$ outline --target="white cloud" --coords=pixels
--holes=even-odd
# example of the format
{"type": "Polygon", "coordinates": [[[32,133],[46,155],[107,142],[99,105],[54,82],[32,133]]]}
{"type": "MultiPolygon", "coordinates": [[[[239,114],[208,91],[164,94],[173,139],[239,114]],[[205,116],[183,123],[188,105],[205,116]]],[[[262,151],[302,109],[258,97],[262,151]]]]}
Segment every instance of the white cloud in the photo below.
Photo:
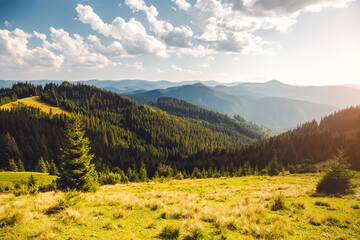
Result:
{"type": "Polygon", "coordinates": [[[193,35],[193,33],[189,26],[185,26],[175,27],[169,22],[157,19],[158,13],[157,9],[153,6],[148,7],[143,0],[125,0],[125,4],[126,4],[134,11],[143,11],[147,18],[147,20],[151,26],[151,28],[157,36],[165,42],[168,46],[183,47],[191,47],[191,43],[190,41],[193,35]]]}
{"type": "Polygon", "coordinates": [[[156,72],[160,74],[165,74],[166,72],[164,70],[157,68],[156,67],[156,72]]]}
{"type": "Polygon", "coordinates": [[[96,52],[101,54],[107,57],[115,57],[113,58],[122,57],[128,57],[125,50],[122,46],[120,42],[116,41],[113,41],[110,45],[106,46],[102,45],[100,40],[97,36],[93,35],[89,35],[87,38],[91,43],[90,47],[96,52]]]}
{"type": "Polygon", "coordinates": [[[37,47],[30,50],[27,45],[29,37],[30,38],[34,36],[25,32],[22,30],[17,28],[11,32],[7,30],[0,30],[0,69],[3,71],[11,71],[15,70],[19,71],[30,72],[42,71],[50,69],[60,70],[65,57],[61,54],[57,55],[48,49],[44,47],[37,47]]]}
{"type": "Polygon", "coordinates": [[[206,69],[210,67],[210,65],[205,63],[204,64],[200,64],[199,67],[202,68],[206,69]]]}
{"type": "Polygon", "coordinates": [[[179,72],[186,73],[194,75],[199,75],[203,72],[199,71],[196,71],[188,69],[185,69],[180,67],[176,65],[171,65],[171,68],[175,71],[179,72]]]}
{"type": "Polygon", "coordinates": [[[78,3],[76,10],[78,14],[78,18],[82,23],[89,24],[93,30],[98,32],[107,37],[111,37],[120,40],[123,47],[127,53],[132,55],[143,54],[155,55],[161,57],[167,57],[166,47],[161,41],[157,40],[154,36],[148,35],[142,23],[132,18],[127,22],[120,17],[116,17],[111,24],[104,23],[98,15],[94,13],[92,8],[88,5],[84,6],[78,3]]]}
{"type": "Polygon", "coordinates": [[[212,56],[208,56],[207,59],[207,60],[211,61],[216,59],[212,56]]]}
{"type": "Polygon", "coordinates": [[[144,71],[145,69],[143,66],[143,62],[137,62],[139,61],[135,62],[134,64],[126,64],[126,67],[131,68],[136,68],[137,70],[144,71]]]}
{"type": "Polygon", "coordinates": [[[179,9],[186,10],[187,10],[191,7],[191,3],[190,5],[186,0],[170,0],[173,2],[177,5],[179,9]]]}
{"type": "MultiPolygon", "coordinates": [[[[82,37],[75,33],[73,39],[68,33],[62,29],[56,29],[50,26],[51,37],[52,43],[49,45],[53,48],[60,51],[65,57],[67,62],[72,66],[76,67],[93,68],[93,69],[100,68],[108,67],[116,64],[101,54],[93,50],[93,49],[82,37]]],[[[48,42],[44,44],[49,44],[48,42]]]]}
{"type": "Polygon", "coordinates": [[[171,7],[173,11],[176,11],[177,9],[175,7],[171,7]]]}
{"type": "Polygon", "coordinates": [[[284,0],[230,0],[226,1],[214,0],[197,0],[195,4],[191,5],[184,0],[171,0],[181,9],[187,12],[197,20],[197,24],[201,30],[199,35],[195,36],[199,41],[209,44],[209,47],[218,51],[233,52],[247,54],[272,54],[271,42],[263,39],[256,35],[256,31],[262,29],[272,29],[280,31],[286,31],[295,23],[298,16],[305,12],[319,11],[325,8],[336,7],[345,7],[351,2],[356,0],[298,0],[294,1],[284,0]]]}
{"type": "Polygon", "coordinates": [[[8,28],[12,27],[12,24],[6,20],[4,23],[4,25],[8,28]]]}
{"type": "Polygon", "coordinates": [[[236,62],[240,61],[240,58],[238,57],[234,57],[233,56],[232,61],[236,62]]]}

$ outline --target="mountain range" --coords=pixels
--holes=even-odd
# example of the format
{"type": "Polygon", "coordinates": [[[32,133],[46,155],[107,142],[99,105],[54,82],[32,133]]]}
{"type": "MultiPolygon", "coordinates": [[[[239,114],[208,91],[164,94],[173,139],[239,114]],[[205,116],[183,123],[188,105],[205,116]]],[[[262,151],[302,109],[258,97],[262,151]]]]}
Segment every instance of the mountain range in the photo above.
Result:
{"type": "MultiPolygon", "coordinates": [[[[274,80],[263,83],[240,83],[238,82],[225,84],[214,81],[190,81],[176,82],[164,81],[124,80],[119,81],[107,80],[85,80],[74,82],[79,82],[125,95],[136,101],[140,104],[147,104],[151,102],[156,102],[158,98],[165,97],[169,97],[182,99],[199,106],[231,116],[235,115],[240,115],[248,120],[265,126],[276,132],[282,132],[295,127],[298,125],[314,119],[319,120],[324,116],[340,109],[360,104],[360,90],[353,85],[343,86],[297,86],[287,84],[274,80]]],[[[51,82],[59,84],[63,81],[57,80],[34,80],[29,82],[35,85],[44,85],[51,82]]],[[[17,81],[0,80],[0,88],[10,87],[17,81]]]]}

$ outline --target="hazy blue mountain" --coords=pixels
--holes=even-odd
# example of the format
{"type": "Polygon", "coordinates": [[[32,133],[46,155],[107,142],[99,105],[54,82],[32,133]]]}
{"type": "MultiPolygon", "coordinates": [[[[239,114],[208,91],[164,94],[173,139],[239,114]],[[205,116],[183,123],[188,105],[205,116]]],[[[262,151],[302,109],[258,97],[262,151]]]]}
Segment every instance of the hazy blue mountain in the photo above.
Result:
{"type": "Polygon", "coordinates": [[[214,88],[217,90],[228,94],[237,95],[251,95],[259,97],[281,97],[314,102],[312,103],[328,104],[333,105],[339,108],[345,108],[351,106],[360,104],[360,90],[347,86],[297,86],[285,84],[275,80],[264,83],[242,83],[236,86],[228,87],[230,86],[218,86],[214,88]]]}
{"type": "MultiPolygon", "coordinates": [[[[164,80],[160,81],[155,81],[135,80],[137,79],[129,80],[89,80],[69,81],[75,83],[79,82],[90,85],[93,85],[99,88],[105,89],[111,91],[122,94],[141,90],[148,91],[158,89],[164,89],[172,87],[195,84],[201,82],[197,80],[190,81],[172,82],[164,80]]],[[[35,85],[44,85],[48,83],[53,82],[57,84],[60,84],[64,81],[60,80],[33,80],[29,81],[19,80],[0,80],[0,88],[10,88],[14,83],[19,82],[27,82],[31,83],[35,85]]],[[[202,81],[201,83],[207,86],[214,87],[219,85],[230,86],[238,85],[240,83],[227,83],[225,84],[214,81],[202,81]]]]}
{"type": "MultiPolygon", "coordinates": [[[[283,131],[295,127],[299,124],[316,119],[318,120],[322,117],[337,110],[336,106],[312,103],[312,102],[296,100],[288,98],[272,97],[257,97],[249,95],[238,95],[238,96],[215,90],[217,88],[211,88],[199,83],[192,85],[188,85],[160,90],[134,93],[126,95],[142,104],[150,102],[156,102],[159,97],[169,97],[182,99],[199,106],[215,111],[232,116],[238,114],[250,121],[261,124],[276,131],[283,131]]],[[[249,92],[244,92],[244,94],[249,94],[249,92]]]]}

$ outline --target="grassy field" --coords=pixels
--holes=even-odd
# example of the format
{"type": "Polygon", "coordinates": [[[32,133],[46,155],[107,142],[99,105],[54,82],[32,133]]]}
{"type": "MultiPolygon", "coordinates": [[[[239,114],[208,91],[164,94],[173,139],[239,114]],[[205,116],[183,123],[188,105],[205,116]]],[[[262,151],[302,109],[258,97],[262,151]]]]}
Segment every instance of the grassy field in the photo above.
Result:
{"type": "Polygon", "coordinates": [[[51,192],[15,197],[10,193],[0,195],[0,239],[7,239],[155,239],[239,239],[360,239],[360,188],[356,189],[355,195],[340,197],[312,197],[319,174],[304,174],[273,177],[263,176],[254,176],[238,178],[209,179],[172,181],[161,183],[157,182],[124,184],[111,186],[103,186],[97,193],[51,192]]]}
{"type": "Polygon", "coordinates": [[[0,172],[0,189],[5,189],[5,187],[7,187],[11,189],[16,184],[27,184],[29,180],[32,174],[39,185],[40,186],[44,186],[49,184],[58,177],[54,176],[45,173],[41,173],[21,172],[0,172]]]}
{"type": "Polygon", "coordinates": [[[34,97],[30,97],[17,100],[19,101],[9,103],[4,105],[0,107],[0,110],[7,109],[11,109],[15,104],[22,103],[28,106],[39,108],[43,111],[47,113],[49,113],[51,108],[53,114],[61,114],[59,113],[69,114],[69,112],[58,107],[55,107],[48,104],[41,100],[40,96],[32,96],[34,97]]]}

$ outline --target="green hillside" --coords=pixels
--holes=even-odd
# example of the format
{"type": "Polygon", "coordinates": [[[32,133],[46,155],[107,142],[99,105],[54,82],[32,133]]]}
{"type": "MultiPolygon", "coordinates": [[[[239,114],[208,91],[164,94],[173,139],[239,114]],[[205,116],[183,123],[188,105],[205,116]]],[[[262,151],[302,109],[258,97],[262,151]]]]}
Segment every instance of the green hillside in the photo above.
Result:
{"type": "MultiPolygon", "coordinates": [[[[225,168],[227,163],[219,159],[209,160],[204,158],[205,153],[216,151],[220,152],[227,149],[250,143],[261,138],[264,134],[253,129],[246,131],[226,130],[215,127],[211,124],[204,124],[187,119],[174,116],[160,110],[155,110],[147,106],[141,106],[124,96],[90,86],[79,84],[75,85],[65,82],[61,85],[49,84],[43,88],[27,84],[14,85],[12,89],[0,90],[0,96],[4,99],[19,95],[26,97],[35,93],[41,96],[42,101],[56,107],[81,114],[87,135],[91,142],[92,151],[95,155],[94,161],[99,172],[117,167],[125,171],[130,168],[135,169],[140,167],[141,162],[145,163],[150,176],[154,174],[160,164],[191,173],[195,167],[202,168],[225,168]]],[[[42,157],[48,161],[52,160],[59,165],[58,155],[63,139],[63,130],[67,118],[65,114],[51,116],[43,111],[24,106],[20,106],[12,111],[0,111],[0,144],[0,168],[6,169],[10,158],[23,160],[26,170],[34,170],[38,160],[42,157]]]]}

